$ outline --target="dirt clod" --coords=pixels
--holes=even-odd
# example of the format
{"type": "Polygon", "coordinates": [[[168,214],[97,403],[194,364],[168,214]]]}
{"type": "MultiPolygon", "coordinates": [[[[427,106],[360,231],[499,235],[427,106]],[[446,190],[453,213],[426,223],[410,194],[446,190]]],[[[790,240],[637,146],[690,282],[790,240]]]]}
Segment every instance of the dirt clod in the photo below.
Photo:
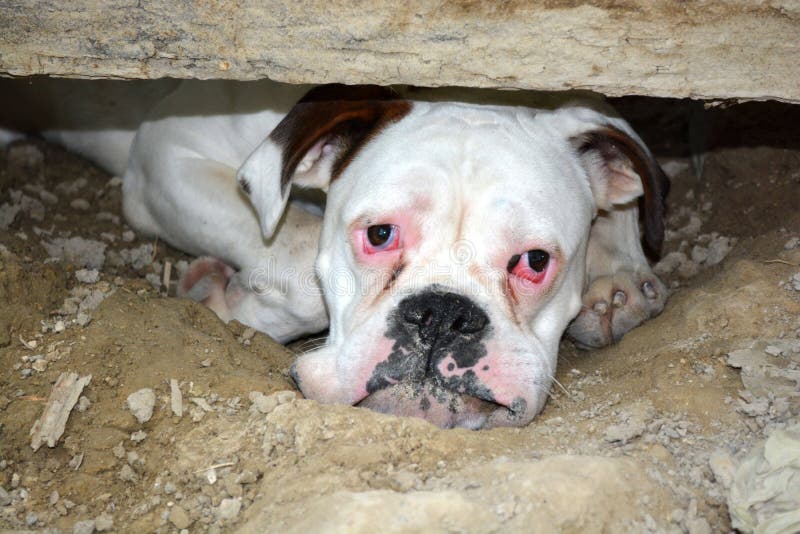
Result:
{"type": "Polygon", "coordinates": [[[149,388],[143,388],[131,394],[127,397],[127,407],[140,423],[144,423],[150,420],[153,414],[156,399],[155,392],[149,388]]]}
{"type": "Polygon", "coordinates": [[[171,509],[168,516],[169,520],[176,528],[180,529],[184,529],[188,528],[191,524],[190,518],[186,511],[179,505],[174,505],[171,509]]]}
{"type": "Polygon", "coordinates": [[[73,534],[92,534],[95,530],[95,522],[92,520],[84,520],[76,522],[73,526],[72,531],[73,534]]]}
{"type": "Polygon", "coordinates": [[[241,509],[241,500],[238,498],[226,498],[221,501],[219,506],[218,513],[219,518],[225,521],[233,521],[237,519],[241,509]]]}

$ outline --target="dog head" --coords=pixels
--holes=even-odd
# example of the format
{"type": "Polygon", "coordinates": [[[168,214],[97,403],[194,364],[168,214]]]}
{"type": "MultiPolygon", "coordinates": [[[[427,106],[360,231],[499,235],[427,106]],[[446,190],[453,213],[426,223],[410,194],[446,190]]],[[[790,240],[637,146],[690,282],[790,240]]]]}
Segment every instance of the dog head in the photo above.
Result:
{"type": "Polygon", "coordinates": [[[559,341],[566,327],[580,309],[585,273],[585,255],[590,226],[596,213],[643,197],[645,242],[660,249],[663,183],[656,163],[626,123],[581,106],[541,112],[529,108],[407,101],[382,88],[329,86],[314,90],[299,102],[241,168],[238,179],[256,207],[266,237],[274,232],[292,185],[326,188],[328,195],[316,268],[331,320],[326,346],[299,357],[291,372],[305,396],[324,402],[355,404],[388,413],[420,416],[442,427],[476,428],[528,424],[543,406],[554,374],[559,341]]]}

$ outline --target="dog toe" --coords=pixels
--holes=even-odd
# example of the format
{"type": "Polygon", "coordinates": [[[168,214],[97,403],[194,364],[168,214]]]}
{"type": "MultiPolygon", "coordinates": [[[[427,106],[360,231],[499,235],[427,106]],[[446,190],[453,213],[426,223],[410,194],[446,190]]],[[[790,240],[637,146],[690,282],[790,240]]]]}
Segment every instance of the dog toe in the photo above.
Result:
{"type": "Polygon", "coordinates": [[[618,341],[628,332],[662,311],[668,295],[667,287],[648,269],[639,272],[633,271],[622,271],[593,280],[583,297],[583,305],[579,314],[570,324],[566,333],[581,348],[600,348],[618,341]]]}
{"type": "Polygon", "coordinates": [[[223,320],[228,320],[230,313],[225,294],[230,278],[236,273],[231,267],[216,258],[210,257],[200,257],[193,261],[180,279],[178,285],[178,296],[188,298],[202,303],[211,309],[223,320]]]}

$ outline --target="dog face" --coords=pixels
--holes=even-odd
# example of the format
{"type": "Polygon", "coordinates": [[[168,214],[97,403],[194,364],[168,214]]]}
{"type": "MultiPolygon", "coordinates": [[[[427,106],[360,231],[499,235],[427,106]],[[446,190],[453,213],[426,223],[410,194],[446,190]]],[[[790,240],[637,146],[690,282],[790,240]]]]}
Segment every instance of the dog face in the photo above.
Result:
{"type": "Polygon", "coordinates": [[[291,374],[306,397],[325,402],[355,404],[388,413],[420,416],[439,426],[477,428],[527,424],[543,407],[555,369],[559,339],[580,308],[585,275],[585,254],[590,225],[597,210],[632,201],[644,191],[640,174],[645,174],[649,156],[623,122],[580,107],[545,113],[526,108],[481,106],[452,103],[409,103],[371,88],[370,98],[302,100],[242,167],[239,177],[259,213],[265,234],[273,232],[290,182],[329,189],[316,269],[330,315],[330,333],[326,346],[298,357],[291,374]]]}

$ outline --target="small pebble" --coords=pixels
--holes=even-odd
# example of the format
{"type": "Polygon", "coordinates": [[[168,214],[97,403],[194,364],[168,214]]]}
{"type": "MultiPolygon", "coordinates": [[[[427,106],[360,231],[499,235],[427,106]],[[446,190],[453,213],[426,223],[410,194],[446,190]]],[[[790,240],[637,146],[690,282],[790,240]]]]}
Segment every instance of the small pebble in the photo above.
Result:
{"type": "Polygon", "coordinates": [[[153,414],[156,399],[155,392],[149,388],[143,388],[131,394],[127,397],[127,407],[140,423],[144,423],[150,420],[153,414]]]}
{"type": "Polygon", "coordinates": [[[96,531],[100,532],[111,531],[114,525],[113,517],[108,514],[104,513],[95,518],[95,527],[96,531]]]}
{"type": "Polygon", "coordinates": [[[266,396],[259,392],[251,392],[249,397],[252,403],[251,412],[258,412],[262,414],[269,414],[278,406],[279,402],[276,395],[272,395],[266,396]]]}
{"type": "Polygon", "coordinates": [[[79,312],[76,317],[76,323],[82,327],[83,327],[87,326],[91,321],[92,320],[91,316],[84,312],[79,312]]]}
{"type": "Polygon", "coordinates": [[[706,261],[707,265],[715,265],[723,260],[730,251],[735,243],[735,240],[727,237],[720,236],[711,241],[708,248],[708,256],[706,261]]]}
{"type": "Polygon", "coordinates": [[[132,482],[136,480],[136,474],[128,464],[125,464],[120,470],[119,475],[119,479],[125,482],[132,482]]]}
{"type": "Polygon", "coordinates": [[[687,521],[687,528],[690,534],[711,534],[712,532],[711,528],[707,520],[703,518],[696,518],[691,520],[687,521]]]}
{"type": "Polygon", "coordinates": [[[149,273],[145,275],[146,280],[150,283],[153,288],[160,291],[162,284],[161,277],[157,274],[153,273],[149,273]]]}
{"type": "Polygon", "coordinates": [[[183,400],[182,393],[180,389],[178,381],[175,379],[170,379],[170,403],[171,409],[174,415],[178,417],[182,417],[183,413],[183,400]]]}
{"type": "Polygon", "coordinates": [[[274,394],[277,398],[279,404],[283,404],[291,402],[296,399],[296,392],[289,390],[281,391],[274,394]]]}
{"type": "Polygon", "coordinates": [[[243,489],[242,485],[236,482],[236,475],[229,475],[223,479],[225,490],[229,496],[241,498],[243,495],[243,489]]]}
{"type": "Polygon", "coordinates": [[[181,506],[176,505],[171,508],[168,518],[170,522],[178,529],[185,529],[189,527],[191,523],[189,515],[187,513],[181,506]]]}
{"type": "Polygon", "coordinates": [[[92,534],[95,530],[95,522],[92,520],[82,520],[84,521],[79,521],[74,524],[72,530],[72,534],[92,534]]]}
{"type": "Polygon", "coordinates": [[[218,517],[223,520],[228,521],[234,521],[238,516],[241,509],[241,500],[237,498],[226,498],[221,501],[218,510],[218,517]]]}
{"type": "Polygon", "coordinates": [[[82,463],[84,456],[84,452],[83,454],[82,452],[77,454],[72,457],[68,464],[68,466],[74,470],[78,470],[80,467],[82,463]]]}
{"type": "Polygon", "coordinates": [[[80,269],[75,272],[75,277],[79,282],[89,284],[93,284],[99,281],[99,271],[95,269],[80,269]]]}
{"type": "Polygon", "coordinates": [[[40,199],[47,204],[51,205],[55,205],[59,203],[59,198],[55,195],[45,190],[40,190],[39,195],[40,199]]]}
{"type": "Polygon", "coordinates": [[[114,224],[120,224],[120,216],[116,215],[109,212],[102,211],[97,214],[95,218],[97,221],[104,222],[106,221],[111,222],[114,224]]]}
{"type": "Polygon", "coordinates": [[[695,245],[692,249],[691,254],[691,258],[694,262],[699,263],[703,263],[708,259],[709,253],[708,249],[699,245],[695,245]]]}
{"type": "Polygon", "coordinates": [[[197,423],[201,421],[204,417],[206,412],[198,407],[192,407],[189,411],[190,419],[191,417],[192,422],[197,423]]]}
{"type": "Polygon", "coordinates": [[[121,459],[125,457],[126,455],[126,451],[122,442],[119,442],[117,445],[112,448],[112,453],[116,458],[121,459]]]}
{"type": "Polygon", "coordinates": [[[251,484],[257,481],[257,475],[252,471],[248,470],[244,470],[236,477],[235,481],[240,484],[251,484]]]}
{"type": "Polygon", "coordinates": [[[70,207],[77,210],[85,211],[89,209],[90,205],[88,201],[84,199],[80,198],[79,199],[75,199],[70,202],[70,207]]]}
{"type": "Polygon", "coordinates": [[[77,405],[77,409],[80,413],[84,412],[91,406],[91,402],[87,397],[82,395],[79,399],[77,405]]]}

